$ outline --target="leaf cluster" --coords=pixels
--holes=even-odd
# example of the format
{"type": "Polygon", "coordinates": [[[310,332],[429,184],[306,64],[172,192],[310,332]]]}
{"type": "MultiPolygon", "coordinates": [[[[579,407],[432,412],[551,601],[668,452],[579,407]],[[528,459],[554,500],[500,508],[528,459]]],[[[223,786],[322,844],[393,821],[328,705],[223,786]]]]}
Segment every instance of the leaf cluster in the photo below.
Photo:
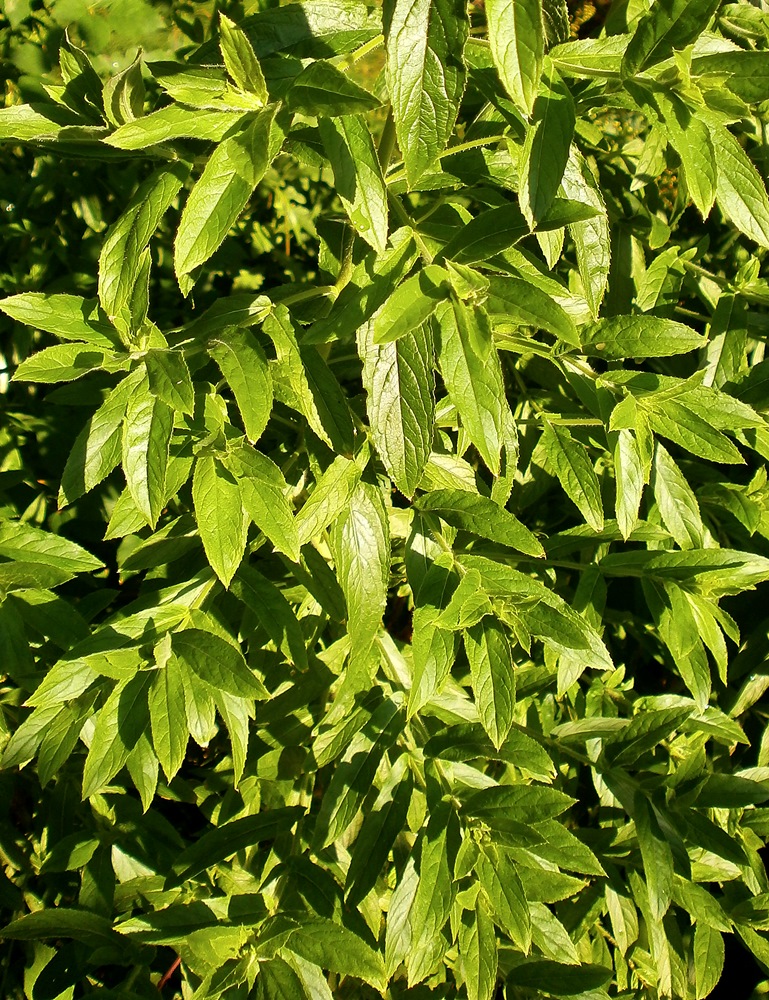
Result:
{"type": "MultiPolygon", "coordinates": [[[[303,0],[284,6],[206,4],[198,20],[170,5],[189,45],[128,59],[116,74],[65,35],[54,72],[31,80],[18,72],[0,114],[5,208],[0,447],[0,764],[4,995],[39,1000],[100,994],[122,1000],[177,994],[188,1000],[360,997],[529,1000],[538,996],[705,1000],[721,978],[729,933],[769,970],[765,845],[769,832],[765,583],[769,578],[767,335],[769,200],[764,182],[769,81],[769,17],[759,6],[692,0],[610,4],[589,34],[561,0],[393,0],[380,9],[352,0],[303,0]]],[[[40,40],[46,19],[14,4],[7,31],[40,40]]]]}

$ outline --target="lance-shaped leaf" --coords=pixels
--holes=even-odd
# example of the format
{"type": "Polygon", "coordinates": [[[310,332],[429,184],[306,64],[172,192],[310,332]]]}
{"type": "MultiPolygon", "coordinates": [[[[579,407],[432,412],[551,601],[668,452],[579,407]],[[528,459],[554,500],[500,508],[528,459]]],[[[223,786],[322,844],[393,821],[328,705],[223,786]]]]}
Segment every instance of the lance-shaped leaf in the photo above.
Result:
{"type": "Polygon", "coordinates": [[[219,31],[219,42],[226,69],[236,86],[242,90],[252,94],[263,107],[268,101],[267,87],[261,66],[248,37],[236,24],[220,12],[219,31]]]}
{"type": "Polygon", "coordinates": [[[636,357],[664,357],[687,353],[705,345],[705,338],[690,327],[678,322],[653,316],[632,316],[625,315],[604,318],[583,328],[582,335],[585,353],[612,360],[636,357]]]}
{"type": "Polygon", "coordinates": [[[468,1000],[492,1000],[496,988],[498,959],[498,949],[494,925],[484,897],[479,893],[472,909],[463,910],[458,935],[459,957],[468,1000]]]}
{"type": "Polygon", "coordinates": [[[722,124],[709,121],[710,135],[715,151],[718,165],[716,191],[717,204],[724,214],[740,231],[763,247],[769,247],[769,199],[763,179],[743,148],[731,133],[722,124]]]}
{"type": "Polygon", "coordinates": [[[546,86],[541,90],[534,104],[531,126],[526,135],[521,165],[521,185],[519,197],[521,208],[531,228],[535,228],[546,219],[561,185],[568,159],[576,121],[574,102],[570,91],[554,72],[546,86]]]}
{"type": "Polygon", "coordinates": [[[343,456],[337,456],[328,468],[323,472],[308,499],[297,515],[296,523],[300,544],[304,545],[327,527],[347,508],[360,479],[362,469],[358,463],[343,456]]]}
{"type": "Polygon", "coordinates": [[[241,443],[240,447],[232,446],[229,455],[224,460],[225,465],[239,483],[242,503],[249,516],[261,531],[272,541],[276,548],[297,563],[300,557],[298,532],[287,496],[288,486],[280,469],[268,457],[241,443]]]}
{"type": "Polygon", "coordinates": [[[350,115],[336,120],[320,118],[319,127],[325,150],[333,170],[335,187],[355,230],[379,253],[384,253],[387,244],[388,226],[387,193],[380,165],[368,127],[364,118],[358,115],[350,115]]]}
{"type": "Polygon", "coordinates": [[[574,439],[568,429],[546,420],[543,428],[542,443],[549,461],[565,492],[578,508],[589,525],[597,532],[603,529],[604,520],[600,484],[586,448],[582,443],[574,439]]]}
{"type": "Polygon", "coordinates": [[[99,260],[99,300],[108,317],[124,333],[134,332],[130,305],[142,261],[142,256],[165,213],[177,195],[189,172],[188,165],[177,162],[160,168],[140,185],[105,240],[99,260]]]}
{"type": "Polygon", "coordinates": [[[84,766],[82,794],[85,799],[103,789],[126,763],[131,752],[144,731],[148,721],[147,694],[152,674],[143,670],[126,682],[117,685],[98,714],[87,758],[84,766]]]}
{"type": "Polygon", "coordinates": [[[120,462],[122,451],[122,429],[123,420],[131,395],[143,379],[143,372],[140,366],[116,386],[89,420],[78,436],[68,457],[62,476],[58,500],[60,507],[70,504],[103,480],[120,462]]]}
{"type": "MultiPolygon", "coordinates": [[[[231,227],[242,211],[269,164],[272,152],[271,131],[275,110],[268,109],[258,114],[243,130],[221,142],[213,152],[202,174],[191,191],[184,208],[175,241],[175,271],[180,280],[206,261],[222,243],[231,227]]],[[[185,281],[185,288],[192,287],[185,281]]]]}
{"type": "Polygon", "coordinates": [[[277,587],[252,567],[242,565],[231,585],[232,591],[257,617],[261,625],[290,662],[302,669],[307,668],[307,655],[304,636],[300,625],[289,602],[277,587]]]}
{"type": "Polygon", "coordinates": [[[547,331],[570,345],[579,346],[580,342],[574,321],[552,297],[532,283],[521,278],[509,276],[493,276],[489,283],[489,292],[486,307],[492,317],[497,316],[505,322],[513,322],[547,331]]]}
{"type": "Polygon", "coordinates": [[[641,499],[645,482],[642,458],[638,441],[632,431],[622,427],[616,434],[613,455],[614,459],[616,496],[615,507],[615,514],[622,537],[627,540],[637,523],[641,499]]]}
{"type": "Polygon", "coordinates": [[[202,680],[212,687],[245,700],[266,698],[266,689],[249,668],[239,648],[217,635],[193,628],[172,633],[171,642],[172,653],[181,660],[202,680]]]}
{"type": "Polygon", "coordinates": [[[0,299],[0,310],[13,319],[30,327],[53,334],[63,340],[82,341],[97,347],[110,349],[117,346],[116,334],[95,299],[85,299],[78,296],[58,293],[48,294],[36,292],[26,292],[0,299]]]}
{"type": "Polygon", "coordinates": [[[467,629],[464,634],[464,645],[470,667],[471,680],[476,704],[481,722],[495,747],[499,748],[505,740],[512,726],[515,706],[515,676],[509,639],[501,623],[492,616],[486,616],[481,621],[467,629]]]}
{"type": "Polygon", "coordinates": [[[439,329],[439,357],[442,376],[451,400],[456,407],[468,435],[492,473],[498,476],[500,468],[500,455],[505,432],[505,422],[512,419],[506,399],[500,359],[494,344],[489,316],[480,308],[471,306],[456,298],[441,309],[436,318],[439,329]]]}
{"type": "Polygon", "coordinates": [[[542,72],[545,44],[542,4],[537,0],[486,0],[486,13],[491,53],[502,83],[515,104],[524,116],[528,116],[533,108],[542,72]]]}
{"type": "Polygon", "coordinates": [[[372,343],[371,324],[367,324],[358,334],[358,348],[363,360],[363,384],[367,394],[367,409],[373,442],[389,474],[400,491],[407,497],[412,497],[421,479],[432,448],[434,415],[434,352],[431,330],[422,327],[393,342],[379,345],[372,343]]]}
{"type": "Polygon", "coordinates": [[[748,307],[744,299],[730,292],[721,292],[708,331],[709,341],[706,350],[707,370],[702,384],[720,389],[727,382],[735,381],[746,365],[746,354],[748,334],[748,307]]]}
{"type": "Polygon", "coordinates": [[[419,857],[419,880],[410,917],[412,933],[411,952],[407,959],[409,987],[423,980],[435,970],[443,957],[447,946],[442,930],[449,916],[454,890],[452,882],[453,856],[456,849],[457,817],[449,803],[443,802],[431,811],[430,818],[415,847],[419,857]]]}
{"type": "Polygon", "coordinates": [[[475,870],[490,906],[494,921],[513,941],[524,953],[528,953],[531,943],[531,919],[524,889],[512,859],[504,850],[498,850],[493,843],[484,843],[476,861],[475,870]]]}
{"type": "Polygon", "coordinates": [[[331,117],[362,114],[379,107],[379,101],[368,91],[362,88],[328,61],[318,60],[311,63],[296,76],[286,97],[287,106],[295,111],[310,115],[325,115],[331,117]]]}
{"type": "Polygon", "coordinates": [[[247,540],[248,518],[243,506],[241,492],[237,482],[218,460],[213,455],[201,455],[197,459],[193,476],[192,494],[198,528],[209,563],[225,586],[228,586],[243,557],[247,540]]]}
{"type": "Polygon", "coordinates": [[[359,483],[350,498],[348,507],[342,513],[335,524],[332,543],[338,579],[344,593],[348,615],[348,629],[354,657],[362,657],[367,654],[380,627],[385,606],[389,581],[390,556],[389,526],[381,492],[367,483],[359,483]]]}
{"type": "Polygon", "coordinates": [[[435,265],[428,265],[401,283],[395,291],[374,316],[372,334],[374,344],[388,343],[396,340],[415,330],[429,319],[441,302],[446,299],[450,287],[448,274],[445,269],[435,265]]]}
{"type": "Polygon", "coordinates": [[[273,388],[266,357],[255,337],[247,329],[232,327],[218,334],[208,342],[208,352],[216,362],[232,390],[242,418],[247,437],[253,443],[259,439],[268,423],[273,401],[273,388]]]}
{"type": "Polygon", "coordinates": [[[696,496],[678,466],[664,447],[658,442],[655,447],[652,485],[663,522],[681,549],[703,548],[704,538],[704,529],[696,496]]]}
{"type": "Polygon", "coordinates": [[[579,202],[596,210],[597,216],[570,224],[570,233],[574,241],[578,267],[583,287],[583,291],[593,317],[597,319],[608,282],[611,260],[611,245],[609,224],[605,202],[597,182],[583,156],[573,143],[561,182],[563,192],[568,199],[579,202]]]}
{"type": "Polygon", "coordinates": [[[167,880],[170,888],[180,884],[219,864],[240,851],[290,831],[303,815],[304,811],[299,805],[268,810],[257,814],[236,819],[209,830],[182,852],[174,864],[174,875],[167,880]]]}
{"type": "Polygon", "coordinates": [[[153,528],[165,503],[165,480],[174,415],[168,405],[151,393],[146,376],[130,396],[123,419],[122,464],[128,488],[137,508],[153,528]]]}
{"type": "Polygon", "coordinates": [[[0,556],[11,559],[50,566],[72,574],[95,571],[103,567],[104,563],[92,555],[81,546],[66,538],[58,536],[24,522],[7,520],[0,523],[0,556]]]}
{"type": "Polygon", "coordinates": [[[188,107],[173,103],[133,122],[127,122],[102,140],[106,143],[117,148],[128,150],[143,149],[161,143],[181,138],[197,138],[218,142],[242,120],[244,114],[240,111],[206,110],[188,107]]]}
{"type": "Polygon", "coordinates": [[[455,233],[440,253],[440,258],[452,260],[456,263],[469,265],[489,258],[507,249],[529,234],[529,226],[522,212],[516,204],[510,203],[482,212],[455,233]]]}
{"type": "Polygon", "coordinates": [[[703,219],[708,217],[716,196],[718,165],[709,127],[697,114],[696,110],[687,106],[674,93],[666,94],[655,94],[656,108],[662,117],[664,131],[670,143],[681,158],[687,190],[703,219]]]}
{"type": "Polygon", "coordinates": [[[46,384],[73,381],[88,373],[101,369],[116,371],[128,367],[127,357],[116,352],[78,343],[68,343],[47,347],[21,362],[14,372],[14,380],[46,384]]]}
{"type": "Polygon", "coordinates": [[[396,0],[390,16],[386,39],[386,75],[398,141],[403,157],[409,183],[414,184],[444,150],[453,131],[465,85],[466,73],[462,56],[469,29],[465,6],[457,0],[396,0]]]}
{"type": "Polygon", "coordinates": [[[634,805],[634,817],[648,891],[650,908],[655,920],[661,921],[668,909],[672,899],[673,880],[674,876],[672,851],[660,827],[655,810],[643,793],[639,791],[635,794],[634,805]]]}
{"type": "Polygon", "coordinates": [[[183,677],[178,669],[176,658],[168,655],[164,664],[154,674],[149,691],[148,699],[153,748],[168,781],[172,780],[183,763],[189,736],[187,728],[183,677]]]}
{"type": "Polygon", "coordinates": [[[545,553],[539,541],[513,514],[484,497],[461,490],[436,490],[421,497],[414,503],[417,509],[426,512],[436,513],[448,523],[454,526],[511,547],[532,556],[541,556],[545,553]]]}
{"type": "Polygon", "coordinates": [[[152,349],[147,352],[144,358],[150,391],[173,409],[192,416],[194,409],[194,388],[186,361],[182,352],[160,349],[152,349]]]}
{"type": "Polygon", "coordinates": [[[719,0],[658,0],[652,6],[650,11],[640,19],[623,57],[621,71],[623,77],[630,78],[643,70],[668,58],[675,50],[682,49],[696,40],[707,26],[719,6],[719,0]]]}

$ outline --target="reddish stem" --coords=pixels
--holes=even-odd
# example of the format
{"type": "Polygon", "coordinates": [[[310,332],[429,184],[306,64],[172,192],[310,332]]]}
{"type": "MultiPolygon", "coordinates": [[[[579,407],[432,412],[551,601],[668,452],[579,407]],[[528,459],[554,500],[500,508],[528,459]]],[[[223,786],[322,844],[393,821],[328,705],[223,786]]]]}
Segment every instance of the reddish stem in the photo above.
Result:
{"type": "Polygon", "coordinates": [[[177,957],[158,983],[157,988],[159,992],[160,992],[170,979],[178,968],[181,962],[180,956],[177,957]]]}

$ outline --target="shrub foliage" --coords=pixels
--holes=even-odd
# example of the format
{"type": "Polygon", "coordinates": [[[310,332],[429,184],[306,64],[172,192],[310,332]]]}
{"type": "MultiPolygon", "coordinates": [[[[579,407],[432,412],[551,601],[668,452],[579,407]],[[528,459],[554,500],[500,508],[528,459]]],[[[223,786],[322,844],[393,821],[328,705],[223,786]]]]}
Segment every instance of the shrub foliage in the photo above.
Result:
{"type": "Polygon", "coordinates": [[[389,0],[381,9],[350,0],[305,0],[281,7],[220,3],[210,24],[177,5],[177,49],[127,62],[119,73],[64,35],[53,73],[31,72],[29,54],[51,25],[27,3],[9,3],[2,50],[16,60],[0,121],[4,255],[0,451],[0,581],[3,996],[33,1000],[80,997],[291,998],[706,998],[720,979],[728,933],[769,966],[768,882],[761,854],[769,829],[765,590],[769,572],[768,284],[760,275],[768,244],[769,14],[759,5],[702,0],[629,0],[571,18],[563,0],[389,0]]]}

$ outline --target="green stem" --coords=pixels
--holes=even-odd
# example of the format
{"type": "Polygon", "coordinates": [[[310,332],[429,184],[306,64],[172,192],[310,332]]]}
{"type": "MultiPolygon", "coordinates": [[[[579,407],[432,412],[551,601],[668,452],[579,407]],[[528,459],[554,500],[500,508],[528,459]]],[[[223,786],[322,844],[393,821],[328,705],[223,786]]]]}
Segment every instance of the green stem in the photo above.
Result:
{"type": "MultiPolygon", "coordinates": [[[[437,160],[438,161],[450,156],[476,148],[487,146],[505,139],[507,136],[503,134],[468,141],[447,148],[438,155],[437,160]]],[[[396,169],[387,179],[387,185],[406,179],[405,169],[399,165],[396,169]]]]}
{"type": "Polygon", "coordinates": [[[433,255],[428,248],[416,228],[416,224],[408,213],[398,197],[388,191],[388,201],[394,213],[402,224],[410,228],[412,231],[414,239],[421,256],[425,263],[430,264],[433,260],[433,255]]]}

